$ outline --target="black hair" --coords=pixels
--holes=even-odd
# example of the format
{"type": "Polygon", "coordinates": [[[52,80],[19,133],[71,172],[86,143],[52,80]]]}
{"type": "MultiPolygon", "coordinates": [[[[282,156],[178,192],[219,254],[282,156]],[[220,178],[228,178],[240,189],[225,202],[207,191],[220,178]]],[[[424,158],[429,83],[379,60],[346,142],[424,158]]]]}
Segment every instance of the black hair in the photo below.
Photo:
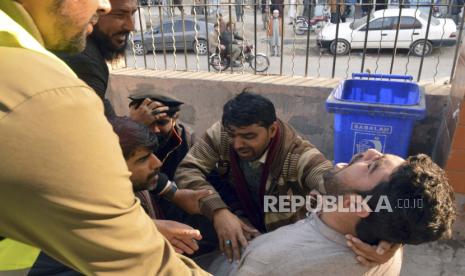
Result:
{"type": "Polygon", "coordinates": [[[225,128],[232,126],[239,127],[243,127],[255,124],[268,128],[273,123],[277,120],[276,115],[275,108],[272,102],[268,99],[260,95],[251,92],[246,88],[239,94],[225,104],[223,108],[222,123],[225,128]]]}
{"type": "Polygon", "coordinates": [[[120,145],[123,152],[123,155],[126,160],[130,158],[134,154],[137,149],[142,148],[146,148],[152,151],[156,151],[158,147],[158,141],[157,136],[153,133],[144,125],[138,123],[126,117],[118,117],[111,120],[110,122],[113,127],[113,129],[118,136],[120,145]]]}
{"type": "Polygon", "coordinates": [[[384,195],[393,211],[383,208],[376,212],[371,212],[369,216],[361,220],[356,227],[357,236],[362,240],[371,244],[376,244],[382,240],[393,243],[412,244],[418,244],[450,237],[452,233],[452,226],[455,220],[456,213],[453,190],[449,184],[444,171],[431,160],[427,155],[421,154],[409,157],[403,165],[393,173],[388,181],[379,184],[370,191],[361,194],[365,196],[371,195],[372,197],[368,202],[368,206],[374,211],[384,195]],[[409,206],[399,204],[399,202],[408,202],[409,206]]]}

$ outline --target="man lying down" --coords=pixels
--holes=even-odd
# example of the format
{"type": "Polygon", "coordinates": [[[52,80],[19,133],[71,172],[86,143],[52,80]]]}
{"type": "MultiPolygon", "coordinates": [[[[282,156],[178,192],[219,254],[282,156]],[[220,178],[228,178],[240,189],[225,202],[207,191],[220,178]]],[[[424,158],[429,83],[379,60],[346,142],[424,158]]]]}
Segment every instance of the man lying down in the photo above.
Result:
{"type": "Polygon", "coordinates": [[[349,164],[338,164],[325,175],[324,179],[328,194],[317,198],[322,202],[333,202],[331,198],[337,200],[336,206],[329,204],[319,204],[321,208],[315,207],[320,212],[309,212],[308,217],[294,224],[282,227],[274,231],[255,238],[245,250],[240,261],[236,263],[229,263],[224,255],[215,258],[207,270],[214,275],[277,275],[281,276],[300,275],[400,275],[402,260],[402,244],[419,244],[433,241],[443,238],[450,237],[456,214],[453,191],[447,180],[444,171],[440,168],[427,156],[423,154],[412,156],[405,160],[397,156],[380,153],[374,150],[369,150],[365,153],[356,155],[349,164]],[[367,251],[366,247],[373,246],[381,242],[389,242],[392,246],[385,252],[378,246],[378,254],[391,254],[392,258],[382,264],[370,267],[362,265],[355,259],[355,254],[363,256],[362,251],[367,251]]]}

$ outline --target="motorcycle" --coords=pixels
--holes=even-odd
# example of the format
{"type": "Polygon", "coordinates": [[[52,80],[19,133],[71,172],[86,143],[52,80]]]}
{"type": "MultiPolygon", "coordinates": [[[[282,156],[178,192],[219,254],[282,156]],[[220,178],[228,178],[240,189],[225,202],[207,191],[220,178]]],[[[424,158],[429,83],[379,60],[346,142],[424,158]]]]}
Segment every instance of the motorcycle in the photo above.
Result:
{"type": "Polygon", "coordinates": [[[307,31],[314,32],[321,28],[325,25],[330,21],[330,14],[326,11],[324,11],[322,15],[315,16],[310,19],[304,16],[299,16],[295,19],[294,26],[294,31],[296,35],[302,35],[306,33],[307,31]]]}
{"type": "MultiPolygon", "coordinates": [[[[241,62],[241,66],[239,68],[243,66],[248,63],[250,67],[258,72],[265,72],[269,68],[270,62],[268,58],[265,54],[261,53],[257,53],[255,58],[254,51],[254,46],[245,41],[243,49],[240,56],[239,55],[238,61],[241,62]]],[[[216,71],[223,71],[228,69],[231,64],[230,58],[225,51],[221,51],[221,53],[218,53],[218,49],[215,53],[211,54],[209,58],[210,64],[214,69],[216,71]]]]}

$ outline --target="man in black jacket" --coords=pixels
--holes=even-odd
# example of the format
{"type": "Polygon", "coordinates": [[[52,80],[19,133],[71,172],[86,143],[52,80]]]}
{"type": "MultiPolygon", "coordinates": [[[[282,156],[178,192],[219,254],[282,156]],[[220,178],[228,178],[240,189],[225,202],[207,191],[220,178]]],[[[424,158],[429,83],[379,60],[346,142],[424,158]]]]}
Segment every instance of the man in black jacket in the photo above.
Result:
{"type": "Polygon", "coordinates": [[[112,9],[110,13],[100,18],[93,31],[87,40],[87,44],[85,50],[78,54],[73,55],[61,53],[56,53],[77,75],[82,80],[95,90],[99,97],[104,101],[105,107],[105,114],[107,118],[112,118],[115,116],[114,111],[109,101],[105,97],[109,76],[109,71],[107,63],[117,59],[124,55],[127,44],[129,33],[134,30],[134,14],[137,10],[137,0],[111,0],[112,9]]]}

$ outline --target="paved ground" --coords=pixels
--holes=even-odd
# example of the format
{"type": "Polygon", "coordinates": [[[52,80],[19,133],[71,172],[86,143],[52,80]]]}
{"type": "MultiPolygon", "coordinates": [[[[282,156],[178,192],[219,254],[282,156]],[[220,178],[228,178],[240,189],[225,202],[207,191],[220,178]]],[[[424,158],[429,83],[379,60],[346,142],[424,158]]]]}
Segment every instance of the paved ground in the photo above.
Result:
{"type": "MultiPolygon", "coordinates": [[[[294,34],[293,29],[285,17],[284,44],[284,53],[282,61],[277,57],[270,57],[270,52],[266,38],[266,34],[262,27],[261,14],[257,15],[257,51],[266,54],[270,60],[270,66],[267,74],[278,75],[295,75],[304,76],[307,70],[307,75],[313,77],[331,77],[333,73],[333,67],[334,57],[326,50],[320,50],[316,43],[316,34],[311,32],[309,45],[307,49],[307,39],[306,35],[298,36],[294,34]],[[308,60],[308,66],[306,69],[306,53],[308,48],[309,55],[308,60]]],[[[431,56],[425,57],[421,74],[421,79],[443,81],[450,76],[456,47],[436,48],[431,56]]],[[[166,59],[166,68],[171,69],[196,71],[194,70],[208,71],[207,56],[199,56],[197,61],[197,57],[193,52],[188,51],[186,57],[183,50],[177,50],[175,58],[173,52],[167,52],[166,59]]],[[[373,73],[389,73],[392,61],[393,50],[368,50],[365,59],[364,71],[369,70],[373,73]]],[[[348,76],[353,72],[361,72],[363,50],[353,50],[349,56],[337,56],[334,68],[334,76],[344,78],[348,76]]],[[[398,50],[394,60],[392,74],[412,74],[417,80],[421,58],[410,56],[406,50],[398,50]]],[[[237,22],[237,31],[250,41],[254,42],[254,14],[252,8],[246,8],[244,18],[244,23],[237,22]]],[[[154,56],[151,52],[146,56],[147,68],[165,69],[165,61],[163,52],[158,52],[154,56]]],[[[135,57],[129,50],[127,58],[129,66],[144,67],[144,59],[141,55],[135,57]]],[[[158,10],[152,10],[152,22],[159,22],[158,10]]],[[[254,72],[246,63],[245,69],[235,67],[234,71],[254,72]]],[[[225,19],[229,19],[228,8],[223,8],[225,19]]],[[[233,7],[231,17],[235,19],[234,9],[233,7]]],[[[214,18],[210,19],[214,23],[214,18]]],[[[203,18],[203,15],[198,17],[203,18]]]]}

